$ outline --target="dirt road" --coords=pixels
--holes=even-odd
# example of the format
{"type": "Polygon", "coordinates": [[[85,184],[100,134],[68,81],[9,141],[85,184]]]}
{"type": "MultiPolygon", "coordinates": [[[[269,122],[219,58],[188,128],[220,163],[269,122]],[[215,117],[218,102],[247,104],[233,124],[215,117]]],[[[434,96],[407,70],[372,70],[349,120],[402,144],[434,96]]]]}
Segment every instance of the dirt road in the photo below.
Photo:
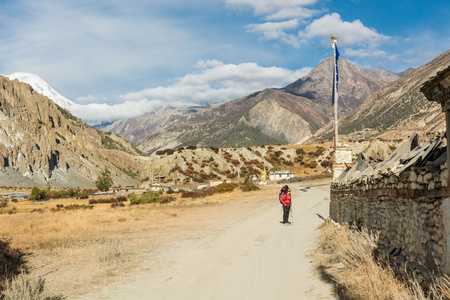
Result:
{"type": "Polygon", "coordinates": [[[151,259],[142,264],[149,264],[148,270],[123,279],[122,283],[107,287],[78,299],[254,299],[338,299],[332,292],[332,285],[321,281],[318,274],[314,272],[312,265],[306,254],[311,248],[317,233],[316,229],[328,215],[329,195],[329,184],[309,184],[303,183],[291,185],[293,193],[292,226],[280,224],[282,214],[281,205],[277,205],[272,201],[266,201],[243,216],[226,222],[213,230],[209,230],[202,235],[168,244],[156,250],[151,259]]]}

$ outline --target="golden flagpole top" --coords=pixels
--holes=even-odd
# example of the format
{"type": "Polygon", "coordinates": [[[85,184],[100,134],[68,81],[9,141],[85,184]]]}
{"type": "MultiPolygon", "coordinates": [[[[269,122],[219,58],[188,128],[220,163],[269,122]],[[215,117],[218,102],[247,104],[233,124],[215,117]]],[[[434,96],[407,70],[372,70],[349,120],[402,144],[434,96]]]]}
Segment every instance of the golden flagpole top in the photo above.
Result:
{"type": "Polygon", "coordinates": [[[338,39],[340,38],[333,35],[330,35],[330,38],[335,41],[338,39]]]}

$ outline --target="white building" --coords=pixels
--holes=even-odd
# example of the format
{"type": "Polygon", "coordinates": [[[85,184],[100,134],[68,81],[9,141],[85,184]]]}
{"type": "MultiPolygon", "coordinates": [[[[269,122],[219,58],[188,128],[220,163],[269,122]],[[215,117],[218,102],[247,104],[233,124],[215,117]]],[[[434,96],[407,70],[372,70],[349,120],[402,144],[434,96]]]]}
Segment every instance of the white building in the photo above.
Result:
{"type": "Polygon", "coordinates": [[[269,175],[269,180],[274,180],[289,179],[294,177],[294,173],[289,171],[276,171],[274,172],[270,172],[269,175]]]}

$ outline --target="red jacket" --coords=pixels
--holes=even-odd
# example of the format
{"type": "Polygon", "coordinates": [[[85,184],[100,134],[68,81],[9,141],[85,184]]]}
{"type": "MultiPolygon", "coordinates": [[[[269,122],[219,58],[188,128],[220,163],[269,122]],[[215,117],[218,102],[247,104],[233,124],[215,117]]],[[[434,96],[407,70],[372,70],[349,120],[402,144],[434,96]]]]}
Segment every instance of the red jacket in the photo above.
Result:
{"type": "Polygon", "coordinates": [[[284,207],[285,206],[290,206],[291,204],[291,194],[287,193],[285,194],[284,194],[280,200],[284,207]]]}

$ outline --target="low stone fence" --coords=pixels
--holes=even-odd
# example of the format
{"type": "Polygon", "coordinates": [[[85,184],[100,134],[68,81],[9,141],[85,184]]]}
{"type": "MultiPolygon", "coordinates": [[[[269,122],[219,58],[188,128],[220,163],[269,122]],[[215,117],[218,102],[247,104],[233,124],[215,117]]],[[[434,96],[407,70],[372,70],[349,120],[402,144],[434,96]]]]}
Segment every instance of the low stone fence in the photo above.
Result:
{"type": "Polygon", "coordinates": [[[446,152],[440,139],[435,140],[418,147],[417,136],[413,136],[410,140],[399,147],[383,161],[377,162],[360,154],[355,165],[343,173],[331,183],[330,217],[341,224],[347,223],[354,226],[366,228],[379,233],[379,248],[391,257],[397,272],[412,271],[420,277],[428,277],[435,272],[440,274],[449,273],[449,252],[447,244],[450,224],[450,206],[446,157],[446,152]]]}

